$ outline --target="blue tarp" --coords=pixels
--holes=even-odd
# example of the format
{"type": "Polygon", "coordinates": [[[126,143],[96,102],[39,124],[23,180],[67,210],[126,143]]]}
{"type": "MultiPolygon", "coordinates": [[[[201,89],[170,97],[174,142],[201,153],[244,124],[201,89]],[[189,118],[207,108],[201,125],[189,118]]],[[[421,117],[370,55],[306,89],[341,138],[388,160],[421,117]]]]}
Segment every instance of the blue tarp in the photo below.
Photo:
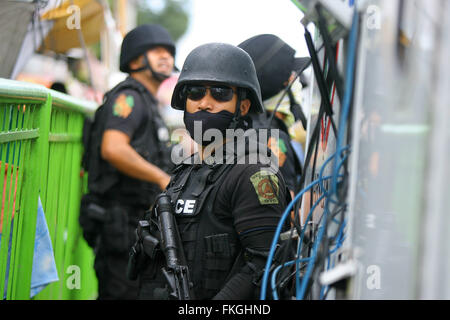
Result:
{"type": "MultiPolygon", "coordinates": [[[[40,292],[49,284],[59,280],[50,236],[43,209],[40,198],[38,199],[38,209],[36,226],[36,230],[34,250],[32,271],[31,280],[31,284],[30,299],[40,292]]],[[[5,284],[4,299],[6,299],[7,284],[9,269],[13,228],[11,227],[11,234],[8,249],[8,258],[7,262],[5,284]]],[[[1,233],[0,235],[0,242],[1,240],[1,233]]]]}

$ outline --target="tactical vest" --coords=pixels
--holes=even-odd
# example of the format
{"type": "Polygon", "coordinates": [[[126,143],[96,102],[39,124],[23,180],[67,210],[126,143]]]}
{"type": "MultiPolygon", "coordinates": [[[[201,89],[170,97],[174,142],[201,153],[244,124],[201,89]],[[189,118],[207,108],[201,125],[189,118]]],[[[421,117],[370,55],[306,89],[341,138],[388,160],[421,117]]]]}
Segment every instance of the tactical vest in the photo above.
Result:
{"type": "Polygon", "coordinates": [[[238,271],[237,265],[239,264],[238,257],[241,250],[238,239],[238,235],[234,229],[231,215],[226,217],[218,217],[213,210],[217,193],[223,181],[234,165],[230,164],[204,165],[181,165],[176,169],[174,182],[169,185],[167,192],[171,197],[183,245],[186,258],[194,288],[196,299],[208,299],[215,295],[231,276],[238,271]]]}
{"type": "MultiPolygon", "coordinates": [[[[244,252],[239,240],[239,236],[235,229],[231,212],[220,216],[214,211],[214,207],[220,187],[235,165],[240,162],[242,157],[246,158],[244,163],[248,163],[249,152],[255,152],[260,149],[252,150],[248,149],[242,154],[238,154],[235,147],[235,154],[226,154],[221,163],[208,165],[210,159],[206,159],[203,164],[181,164],[174,171],[174,175],[167,189],[167,193],[171,198],[184,250],[196,299],[209,299],[219,292],[226,282],[246,264],[244,252]],[[232,157],[233,161],[229,162],[227,157],[232,157]]],[[[259,154],[260,159],[265,155],[259,154]]]]}
{"type": "Polygon", "coordinates": [[[146,160],[157,166],[168,173],[173,167],[170,159],[169,136],[169,132],[160,115],[155,101],[145,87],[137,81],[129,76],[126,80],[120,83],[105,95],[104,103],[96,110],[94,121],[90,127],[85,133],[87,135],[84,160],[84,165],[89,174],[88,185],[90,192],[102,196],[107,195],[112,198],[123,199],[133,204],[139,204],[147,207],[151,204],[154,197],[159,191],[158,186],[144,181],[132,178],[122,174],[108,162],[102,159],[101,154],[101,145],[103,134],[105,130],[105,124],[110,108],[105,107],[114,103],[113,98],[117,92],[127,89],[132,89],[139,93],[146,105],[147,115],[147,120],[143,120],[135,135],[131,139],[130,145],[146,160]]]}

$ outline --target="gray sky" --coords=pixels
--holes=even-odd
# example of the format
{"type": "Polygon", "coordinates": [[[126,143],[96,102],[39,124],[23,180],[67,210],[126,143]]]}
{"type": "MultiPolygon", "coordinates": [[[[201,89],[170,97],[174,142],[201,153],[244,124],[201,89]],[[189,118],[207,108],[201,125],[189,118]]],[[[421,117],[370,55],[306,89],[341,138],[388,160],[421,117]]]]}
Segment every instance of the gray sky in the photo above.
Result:
{"type": "Polygon", "coordinates": [[[178,42],[177,49],[176,65],[180,68],[189,52],[199,45],[210,42],[223,42],[236,45],[257,34],[270,33],[277,35],[297,51],[296,56],[304,56],[308,54],[304,38],[304,29],[300,21],[303,16],[302,12],[289,0],[192,0],[190,24],[186,33],[178,42]]]}

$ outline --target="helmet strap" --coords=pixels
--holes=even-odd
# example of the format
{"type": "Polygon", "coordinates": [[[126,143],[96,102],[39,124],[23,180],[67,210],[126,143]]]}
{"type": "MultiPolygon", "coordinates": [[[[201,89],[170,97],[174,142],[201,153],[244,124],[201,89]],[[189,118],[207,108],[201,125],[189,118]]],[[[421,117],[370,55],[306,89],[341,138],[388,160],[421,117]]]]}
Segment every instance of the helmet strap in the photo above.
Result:
{"type": "Polygon", "coordinates": [[[136,69],[130,69],[130,73],[135,72],[140,72],[146,70],[150,70],[154,79],[158,82],[160,83],[169,78],[170,76],[154,71],[150,64],[146,55],[144,55],[144,66],[141,67],[136,69]]]}
{"type": "Polygon", "coordinates": [[[235,130],[237,127],[242,117],[241,115],[240,106],[245,94],[245,93],[244,89],[238,88],[237,92],[237,96],[236,109],[232,120],[228,128],[231,129],[235,130]]]}

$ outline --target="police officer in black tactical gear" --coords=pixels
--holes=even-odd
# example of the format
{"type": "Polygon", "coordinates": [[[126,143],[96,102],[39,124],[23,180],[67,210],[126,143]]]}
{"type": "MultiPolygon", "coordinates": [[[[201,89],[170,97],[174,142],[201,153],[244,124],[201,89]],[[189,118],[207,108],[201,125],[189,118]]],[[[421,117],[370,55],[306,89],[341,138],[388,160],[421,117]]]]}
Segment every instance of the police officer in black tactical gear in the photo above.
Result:
{"type": "Polygon", "coordinates": [[[278,115],[282,116],[283,114],[277,112],[273,115],[266,104],[268,100],[278,95],[282,96],[283,91],[287,90],[285,96],[289,101],[289,105],[287,108],[283,103],[279,108],[289,113],[295,120],[301,121],[306,130],[306,119],[301,107],[296,101],[294,95],[289,86],[290,82],[293,77],[294,73],[301,74],[310,62],[310,58],[306,57],[296,58],[294,49],[281,39],[275,35],[271,34],[262,34],[251,37],[239,44],[238,47],[246,51],[252,58],[256,69],[258,79],[261,89],[262,99],[267,112],[253,116],[253,126],[261,128],[270,128],[279,130],[279,141],[269,140],[272,149],[276,149],[277,153],[280,158],[280,169],[285,179],[292,196],[297,192],[302,171],[302,165],[292,145],[288,126],[278,115]]]}
{"type": "MultiPolygon", "coordinates": [[[[170,197],[172,209],[180,235],[192,290],[191,299],[258,299],[259,286],[266,260],[277,225],[289,198],[284,180],[275,166],[265,160],[271,155],[258,152],[258,160],[252,157],[252,152],[257,149],[244,133],[244,140],[229,139],[230,132],[249,132],[248,114],[263,112],[260,89],[252,60],[244,50],[228,44],[211,43],[197,47],[187,56],[173,94],[171,104],[173,108],[184,111],[184,122],[188,131],[199,147],[199,152],[186,159],[177,167],[165,193],[170,197]],[[240,142],[245,144],[245,151],[238,152],[240,142]]],[[[170,290],[162,271],[167,265],[165,250],[161,250],[162,235],[174,230],[164,230],[150,211],[146,221],[141,221],[140,226],[148,226],[146,232],[137,229],[137,239],[132,251],[135,272],[140,280],[140,299],[170,299],[170,290]]]]}
{"type": "Polygon", "coordinates": [[[175,46],[167,30],[158,25],[141,25],[130,31],[124,38],[121,49],[120,62],[120,70],[130,75],[106,94],[103,103],[96,112],[94,122],[89,126],[85,124],[85,152],[83,164],[88,173],[88,185],[89,193],[83,197],[80,212],[80,221],[85,239],[95,250],[95,268],[98,279],[98,299],[137,299],[137,282],[127,279],[126,272],[129,250],[134,241],[134,229],[161,190],[165,189],[170,180],[169,174],[172,164],[170,159],[169,132],[160,115],[157,106],[156,94],[161,82],[170,76],[174,67],[175,46]]]}

